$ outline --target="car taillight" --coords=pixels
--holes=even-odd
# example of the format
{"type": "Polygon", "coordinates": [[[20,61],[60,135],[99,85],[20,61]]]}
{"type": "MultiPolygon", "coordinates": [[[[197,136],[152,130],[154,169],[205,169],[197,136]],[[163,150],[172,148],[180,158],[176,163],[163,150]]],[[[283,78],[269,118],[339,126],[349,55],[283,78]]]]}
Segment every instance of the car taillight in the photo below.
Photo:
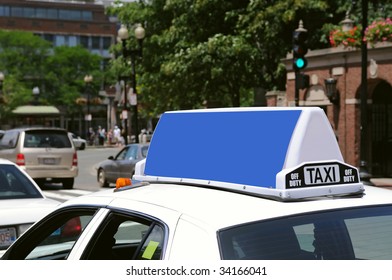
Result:
{"type": "Polygon", "coordinates": [[[66,222],[61,231],[61,236],[64,237],[73,237],[78,236],[81,232],[82,228],[80,219],[79,217],[75,217],[66,222]]]}
{"type": "Polygon", "coordinates": [[[73,156],[73,159],[72,166],[77,166],[78,164],[78,160],[76,151],[73,156]]]}
{"type": "Polygon", "coordinates": [[[25,164],[25,159],[24,154],[19,153],[18,155],[17,153],[16,160],[16,164],[20,166],[24,166],[25,164]]]}

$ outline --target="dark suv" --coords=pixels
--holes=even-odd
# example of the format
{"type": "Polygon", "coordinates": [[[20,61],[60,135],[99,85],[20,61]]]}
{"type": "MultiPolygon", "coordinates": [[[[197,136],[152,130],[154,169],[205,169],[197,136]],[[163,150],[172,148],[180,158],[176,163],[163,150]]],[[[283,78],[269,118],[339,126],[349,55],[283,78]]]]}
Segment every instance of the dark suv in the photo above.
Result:
{"type": "Polygon", "coordinates": [[[74,179],[78,174],[78,162],[76,150],[71,138],[66,130],[57,128],[18,128],[5,131],[0,140],[0,157],[5,158],[17,164],[23,169],[42,187],[47,182],[62,183],[63,188],[69,189],[73,188],[74,183],[74,179]]]}

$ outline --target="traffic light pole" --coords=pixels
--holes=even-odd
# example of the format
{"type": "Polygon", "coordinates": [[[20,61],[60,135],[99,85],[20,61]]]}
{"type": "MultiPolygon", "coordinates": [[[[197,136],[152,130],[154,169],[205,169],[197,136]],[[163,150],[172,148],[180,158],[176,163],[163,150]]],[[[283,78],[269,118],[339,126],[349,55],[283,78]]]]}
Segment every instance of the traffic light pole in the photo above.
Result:
{"type": "Polygon", "coordinates": [[[299,77],[299,71],[295,70],[295,106],[298,107],[299,105],[299,87],[298,83],[299,77]]]}
{"type": "Polygon", "coordinates": [[[305,55],[308,50],[306,44],[307,35],[307,31],[308,30],[304,29],[302,20],[300,20],[298,28],[293,32],[293,68],[295,72],[295,106],[298,107],[299,105],[299,90],[309,87],[309,76],[302,73],[301,74],[301,70],[305,69],[307,65],[307,61],[305,55]]]}

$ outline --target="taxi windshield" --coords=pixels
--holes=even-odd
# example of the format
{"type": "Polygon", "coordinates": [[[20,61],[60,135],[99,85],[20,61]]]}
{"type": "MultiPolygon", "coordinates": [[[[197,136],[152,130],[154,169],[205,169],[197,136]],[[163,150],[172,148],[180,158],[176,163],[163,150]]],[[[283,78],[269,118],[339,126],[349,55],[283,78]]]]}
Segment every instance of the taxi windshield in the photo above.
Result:
{"type": "Polygon", "coordinates": [[[383,206],[372,206],[311,213],[245,224],[221,230],[219,234],[221,251],[223,259],[248,259],[259,260],[263,259],[278,260],[315,260],[319,259],[340,260],[354,260],[358,259],[375,260],[392,260],[392,241],[390,237],[392,233],[392,204],[383,206]]]}

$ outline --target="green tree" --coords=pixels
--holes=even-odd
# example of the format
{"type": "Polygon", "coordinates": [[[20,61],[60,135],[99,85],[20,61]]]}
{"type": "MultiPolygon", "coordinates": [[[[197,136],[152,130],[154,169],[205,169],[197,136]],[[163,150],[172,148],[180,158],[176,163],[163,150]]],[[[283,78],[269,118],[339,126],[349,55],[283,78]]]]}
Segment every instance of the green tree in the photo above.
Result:
{"type": "Polygon", "coordinates": [[[19,31],[8,31],[0,30],[0,69],[5,75],[3,90],[5,103],[2,107],[2,119],[10,117],[12,110],[19,106],[31,103],[33,98],[32,91],[33,87],[38,86],[40,89],[40,103],[62,107],[69,114],[77,113],[78,108],[75,104],[76,99],[85,94],[85,90],[84,75],[89,74],[94,77],[93,84],[92,97],[97,97],[98,90],[101,85],[103,74],[100,69],[101,61],[101,57],[91,53],[86,49],[81,47],[67,47],[63,46],[53,48],[50,43],[35,35],[29,32],[19,31]]]}
{"type": "Polygon", "coordinates": [[[75,101],[82,96],[86,94],[86,86],[84,82],[85,75],[93,75],[91,98],[97,97],[98,90],[104,74],[100,70],[101,56],[90,53],[87,49],[80,46],[74,47],[61,46],[53,49],[53,54],[47,58],[47,66],[45,95],[46,102],[54,105],[67,107],[67,113],[72,113],[76,112],[75,101]]]}
{"type": "Polygon", "coordinates": [[[5,75],[4,88],[3,86],[4,97],[8,105],[4,110],[8,113],[17,106],[26,104],[32,99],[32,89],[40,80],[44,79],[46,68],[45,61],[50,49],[50,44],[29,32],[15,31],[8,31],[0,30],[0,69],[5,75]]]}
{"type": "MultiPolygon", "coordinates": [[[[138,62],[138,79],[140,98],[143,104],[144,113],[156,115],[166,110],[204,107],[206,101],[208,106],[239,106],[252,104],[252,92],[254,88],[285,90],[286,70],[281,61],[292,49],[292,33],[297,27],[301,19],[309,33],[308,45],[311,50],[330,47],[328,39],[330,30],[344,19],[347,11],[351,11],[353,18],[358,21],[361,17],[361,8],[360,1],[331,0],[242,0],[152,0],[141,1],[110,7],[107,12],[117,15],[121,22],[129,24],[141,23],[145,24],[147,36],[144,43],[144,60],[138,62]]],[[[372,0],[369,6],[369,19],[391,15],[391,1],[380,1],[372,0]]]]}

